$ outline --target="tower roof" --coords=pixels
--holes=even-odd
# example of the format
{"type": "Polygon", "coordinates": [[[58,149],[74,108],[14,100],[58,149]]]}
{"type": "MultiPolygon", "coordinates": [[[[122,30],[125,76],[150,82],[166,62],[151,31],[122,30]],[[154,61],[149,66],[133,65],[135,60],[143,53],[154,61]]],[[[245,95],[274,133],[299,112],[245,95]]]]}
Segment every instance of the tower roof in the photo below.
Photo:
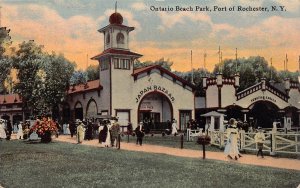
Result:
{"type": "Polygon", "coordinates": [[[123,22],[123,18],[121,14],[117,12],[113,13],[109,18],[109,20],[110,24],[116,24],[121,25],[123,22]]]}

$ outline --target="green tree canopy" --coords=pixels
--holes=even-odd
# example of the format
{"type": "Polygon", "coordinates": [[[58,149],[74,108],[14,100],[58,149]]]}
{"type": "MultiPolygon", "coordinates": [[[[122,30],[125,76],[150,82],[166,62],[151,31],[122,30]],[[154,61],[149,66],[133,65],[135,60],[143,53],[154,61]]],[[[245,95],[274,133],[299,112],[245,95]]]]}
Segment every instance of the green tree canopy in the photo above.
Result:
{"type": "Polygon", "coordinates": [[[7,55],[5,55],[5,53],[11,44],[11,38],[9,34],[10,30],[5,28],[6,27],[0,27],[0,93],[2,94],[6,93],[6,89],[4,85],[4,81],[6,80],[9,73],[10,73],[11,67],[11,60],[9,56],[7,55]]]}
{"type": "Polygon", "coordinates": [[[162,59],[157,60],[153,62],[154,61],[146,61],[144,62],[136,61],[134,65],[134,68],[140,68],[153,65],[159,65],[168,70],[171,71],[171,67],[173,64],[173,62],[168,59],[166,61],[164,58],[160,58],[162,59]]]}
{"type": "Polygon", "coordinates": [[[42,46],[37,45],[33,40],[29,40],[31,41],[19,43],[19,49],[15,53],[13,57],[13,65],[17,70],[17,77],[18,81],[15,86],[15,90],[22,98],[24,108],[34,108],[35,102],[39,100],[41,82],[40,78],[37,74],[44,59],[45,54],[42,51],[42,46]]]}
{"type": "Polygon", "coordinates": [[[88,81],[95,80],[99,79],[99,64],[97,65],[90,65],[87,69],[86,71],[87,75],[87,79],[88,81]]]}
{"type": "Polygon", "coordinates": [[[70,83],[71,85],[86,84],[88,79],[87,72],[80,70],[76,71],[74,71],[70,79],[70,83]]]}

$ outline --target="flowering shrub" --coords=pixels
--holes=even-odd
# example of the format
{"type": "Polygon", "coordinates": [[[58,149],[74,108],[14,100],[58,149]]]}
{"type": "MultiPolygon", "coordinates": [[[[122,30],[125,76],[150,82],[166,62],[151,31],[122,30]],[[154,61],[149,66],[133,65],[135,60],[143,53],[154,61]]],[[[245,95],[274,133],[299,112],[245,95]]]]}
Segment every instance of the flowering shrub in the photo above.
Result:
{"type": "Polygon", "coordinates": [[[47,118],[43,118],[43,120],[41,121],[37,120],[33,126],[31,128],[31,132],[36,131],[36,133],[40,136],[46,135],[44,134],[46,133],[53,133],[57,131],[57,127],[56,123],[52,120],[48,120],[47,118]]]}

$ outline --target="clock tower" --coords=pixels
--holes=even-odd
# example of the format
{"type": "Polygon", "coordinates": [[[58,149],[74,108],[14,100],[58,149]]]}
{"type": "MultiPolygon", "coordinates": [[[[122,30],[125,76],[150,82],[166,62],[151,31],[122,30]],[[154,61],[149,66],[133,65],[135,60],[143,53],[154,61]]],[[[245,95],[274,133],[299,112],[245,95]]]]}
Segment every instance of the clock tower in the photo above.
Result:
{"type": "Polygon", "coordinates": [[[101,102],[100,100],[101,108],[102,114],[115,115],[116,111],[123,108],[120,104],[124,103],[127,99],[121,94],[125,91],[132,92],[127,89],[132,87],[133,81],[132,75],[133,71],[133,65],[135,60],[142,56],[142,55],[130,51],[129,46],[129,33],[134,30],[134,27],[130,27],[123,24],[123,19],[122,15],[116,11],[109,17],[109,25],[106,26],[98,30],[98,31],[104,35],[104,51],[91,59],[98,61],[100,66],[99,75],[100,73],[100,82],[103,87],[101,94],[101,102]]]}

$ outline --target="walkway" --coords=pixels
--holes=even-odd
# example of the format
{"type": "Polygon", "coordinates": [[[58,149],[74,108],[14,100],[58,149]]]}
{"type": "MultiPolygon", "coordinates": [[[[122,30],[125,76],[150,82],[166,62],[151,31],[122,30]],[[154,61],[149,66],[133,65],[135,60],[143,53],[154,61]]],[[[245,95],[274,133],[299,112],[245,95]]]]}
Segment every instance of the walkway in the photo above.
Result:
{"type": "MultiPolygon", "coordinates": [[[[228,159],[224,154],[220,152],[216,152],[206,151],[206,158],[216,160],[226,161],[234,163],[247,164],[251,165],[266,166],[278,168],[298,170],[300,171],[300,160],[294,159],[281,158],[277,158],[269,156],[265,156],[265,158],[256,157],[255,155],[251,155],[243,154],[243,157],[237,161],[228,159]]],[[[183,157],[197,158],[202,159],[202,149],[201,151],[186,149],[173,148],[161,146],[144,144],[141,146],[131,143],[121,142],[121,150],[135,151],[153,153],[158,153],[176,156],[183,157]]],[[[76,137],[71,138],[69,135],[61,135],[53,140],[64,142],[72,143],[76,144],[76,137]]],[[[86,145],[98,147],[104,147],[100,144],[99,144],[97,139],[89,141],[83,141],[82,145],[86,145]]]]}

